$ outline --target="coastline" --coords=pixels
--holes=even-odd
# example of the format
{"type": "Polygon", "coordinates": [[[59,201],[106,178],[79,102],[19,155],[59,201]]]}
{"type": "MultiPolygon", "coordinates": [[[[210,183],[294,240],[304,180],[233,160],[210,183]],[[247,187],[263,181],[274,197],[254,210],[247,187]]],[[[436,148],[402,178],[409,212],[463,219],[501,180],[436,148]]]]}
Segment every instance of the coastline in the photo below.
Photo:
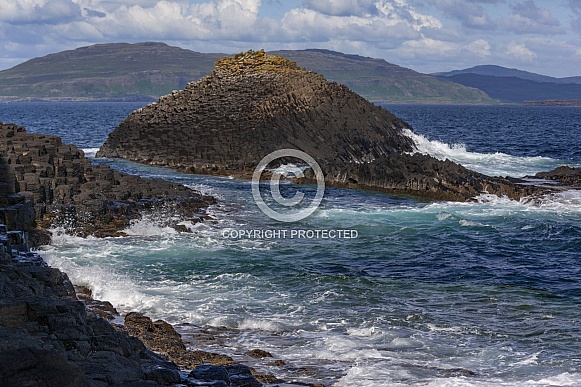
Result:
{"type": "MultiPolygon", "coordinates": [[[[0,285],[0,335],[3,339],[0,348],[0,379],[7,385],[88,385],[216,385],[249,386],[283,382],[272,374],[258,372],[224,354],[188,349],[194,342],[186,343],[171,325],[161,320],[153,321],[143,314],[132,312],[121,318],[112,303],[92,299],[90,288],[74,287],[66,273],[47,265],[39,254],[30,250],[50,243],[49,227],[59,224],[79,236],[124,236],[123,230],[131,221],[161,208],[170,220],[176,214],[196,222],[203,221],[206,207],[216,202],[214,198],[202,195],[183,186],[158,179],[144,179],[92,164],[76,146],[62,143],[59,137],[26,133],[23,127],[1,124],[0,129],[0,224],[0,285]]],[[[286,364],[263,350],[257,349],[239,356],[249,359],[272,359],[274,367],[286,364]]],[[[316,385],[305,383],[284,382],[289,385],[316,385]]],[[[181,232],[180,224],[167,224],[181,232]]]]}
{"type": "MultiPolygon", "coordinates": [[[[26,188],[25,192],[29,192],[24,195],[18,195],[13,192],[6,196],[6,203],[11,202],[16,205],[19,205],[16,210],[17,215],[19,213],[26,217],[26,221],[17,220],[21,218],[15,218],[15,221],[17,221],[21,224],[28,224],[28,228],[32,231],[39,229],[33,227],[35,221],[39,221],[34,216],[30,216],[32,212],[26,209],[32,202],[31,200],[35,199],[34,196],[35,191],[33,191],[31,187],[39,187],[43,185],[36,185],[36,179],[32,175],[24,176],[23,174],[22,179],[14,178],[16,185],[18,185],[18,189],[26,188]],[[25,185],[20,184],[25,182],[25,185]],[[29,200],[28,205],[26,204],[29,200]]],[[[168,327],[169,324],[163,323],[165,322],[155,321],[155,322],[147,319],[147,317],[132,315],[132,318],[136,318],[133,320],[137,320],[138,324],[134,324],[133,326],[138,326],[135,329],[136,334],[143,331],[143,329],[139,329],[139,327],[150,327],[145,329],[146,332],[150,332],[150,328],[155,332],[158,327],[162,334],[163,333],[167,334],[170,338],[173,337],[175,338],[177,334],[175,328],[168,327]]],[[[208,355],[203,355],[199,354],[191,355],[186,351],[185,353],[181,345],[188,346],[182,342],[182,344],[179,344],[179,341],[176,340],[176,347],[172,350],[172,354],[176,352],[183,354],[187,358],[189,357],[195,359],[190,361],[212,361],[213,358],[217,362],[216,367],[224,367],[231,364],[224,364],[230,362],[229,358],[218,355],[214,357],[216,354],[208,355]]],[[[224,368],[209,368],[205,367],[198,371],[204,371],[204,373],[196,374],[200,377],[210,377],[207,375],[212,375],[211,377],[214,378],[220,375],[225,379],[224,368]]],[[[441,370],[442,373],[447,375],[466,376],[472,376],[471,371],[459,369],[452,369],[448,370],[441,370]]],[[[147,376],[149,374],[143,370],[140,365],[139,368],[135,368],[135,364],[133,364],[131,369],[135,370],[132,375],[143,375],[147,376]],[[138,370],[141,369],[141,371],[138,370]]],[[[171,368],[174,366],[169,366],[168,371],[166,370],[163,378],[170,378],[168,379],[174,378],[175,381],[175,373],[171,370],[175,370],[175,368],[171,368]]],[[[67,342],[66,345],[62,344],[63,347],[65,347],[65,352],[67,351],[66,349],[67,345],[75,350],[79,349],[74,346],[83,346],[85,340],[80,340],[80,344],[72,344],[72,342],[67,342]]],[[[573,175],[573,177],[578,176],[575,174],[579,171],[573,170],[574,171],[565,170],[561,170],[559,174],[565,175],[569,175],[567,176],[573,175]]],[[[16,339],[16,343],[21,343],[25,342],[26,343],[28,342],[28,338],[23,338],[19,336],[15,338],[17,339],[10,338],[14,344],[16,339]]],[[[137,186],[141,186],[142,184],[141,180],[137,179],[131,179],[127,180],[127,184],[134,182],[138,182],[137,186]]],[[[102,236],[111,235],[115,235],[120,236],[119,232],[123,230],[120,225],[117,226],[120,227],[116,230],[117,234],[111,234],[103,233],[102,236]]],[[[89,327],[93,322],[92,318],[99,318],[93,315],[86,317],[90,320],[86,320],[89,327]]],[[[11,264],[7,264],[6,268],[7,272],[20,272],[17,270],[11,269],[11,264]]],[[[243,367],[237,367],[232,370],[238,372],[236,375],[240,375],[241,369],[243,367]]],[[[25,320],[30,317],[23,317],[24,325],[30,324],[30,320],[25,320]]],[[[281,366],[285,366],[279,363],[284,360],[274,359],[272,361],[273,363],[277,363],[281,366]]],[[[64,286],[64,285],[68,279],[63,279],[62,281],[58,282],[59,286],[64,286]]],[[[268,379],[263,379],[266,383],[268,380],[272,380],[273,377],[268,375],[263,376],[268,379]]],[[[147,210],[151,208],[146,206],[144,207],[135,207],[138,209],[147,210]]],[[[212,332],[208,332],[206,338],[213,337],[212,332]]],[[[182,383],[186,379],[182,373],[180,375],[182,383]]],[[[29,139],[37,138],[34,136],[42,137],[46,137],[48,136],[36,135],[33,136],[29,139]]],[[[45,269],[33,269],[39,272],[45,272],[45,269]]],[[[22,155],[23,155],[31,150],[29,149],[23,150],[22,155]]],[[[14,132],[14,136],[9,138],[12,138],[17,135],[23,132],[14,132]]],[[[50,273],[54,273],[54,269],[49,268],[48,271],[50,273]]],[[[108,328],[103,328],[108,336],[109,332],[108,328]]],[[[59,359],[58,355],[56,359],[62,363],[62,355],[59,359]]],[[[309,385],[307,384],[298,382],[294,384],[301,385],[309,385]]],[[[160,383],[151,379],[146,379],[152,382],[160,384],[160,383]]],[[[142,214],[140,211],[136,211],[133,215],[142,214]]],[[[230,372],[229,374],[226,368],[228,375],[228,380],[232,381],[231,380],[230,372]]],[[[2,326],[6,324],[6,321],[12,321],[10,320],[3,320],[2,326]]],[[[156,374],[158,376],[153,376],[153,373],[151,377],[161,378],[163,377],[156,374]]],[[[86,170],[83,174],[84,177],[90,176],[90,174],[85,174],[86,170]]],[[[258,377],[254,375],[251,376],[258,381],[258,377]]],[[[47,175],[41,178],[51,179],[47,175]]],[[[32,324],[39,324],[39,322],[35,320],[32,324]]],[[[251,356],[246,354],[240,354],[240,356],[251,356]]],[[[165,184],[159,182],[161,181],[156,181],[156,184],[165,184]]],[[[109,305],[106,305],[106,303],[102,303],[105,304],[105,308],[109,308],[109,305]]],[[[85,162],[79,161],[77,164],[82,164],[85,162]]],[[[211,203],[211,199],[208,199],[207,203],[211,203]]],[[[41,320],[47,316],[41,316],[40,318],[41,320]]],[[[74,148],[65,148],[68,151],[74,148]]],[[[70,299],[70,290],[69,293],[66,293],[70,299]]],[[[78,368],[73,367],[72,370],[77,370],[78,368]]],[[[17,160],[20,162],[24,161],[24,159],[17,160]]],[[[5,167],[4,172],[9,171],[5,167]]],[[[106,376],[112,378],[118,376],[106,376]]],[[[12,305],[10,300],[7,304],[12,305]]],[[[33,160],[30,158],[31,166],[33,160]]],[[[197,217],[199,214],[195,213],[194,215],[197,217]]],[[[21,272],[26,273],[26,269],[21,272]]],[[[267,362],[271,362],[270,360],[264,360],[267,362]]],[[[9,186],[5,186],[5,188],[10,188],[9,186]]],[[[161,364],[165,366],[166,362],[161,364]]],[[[292,385],[294,383],[285,383],[292,385]]],[[[66,276],[62,272],[61,275],[66,276]]],[[[39,284],[38,288],[40,289],[41,287],[39,284]]],[[[3,306],[5,304],[3,298],[3,306]]],[[[73,310],[77,310],[78,306],[73,310]]],[[[160,340],[164,341],[167,339],[162,339],[160,340]]],[[[151,347],[152,345],[145,343],[151,347]]],[[[261,353],[257,351],[257,355],[261,353]]],[[[248,376],[248,372],[244,375],[248,376]]],[[[44,165],[45,169],[48,166],[44,165]]],[[[110,305],[111,309],[114,306],[110,305]]],[[[204,339],[204,336],[199,338],[204,339]]],[[[10,348],[11,351],[15,348],[10,348]]],[[[221,379],[211,379],[214,380],[219,380],[221,379]]],[[[545,177],[550,178],[549,175],[545,177]]],[[[68,303],[62,302],[66,305],[68,303]]],[[[102,325],[101,323],[94,323],[102,325]]],[[[138,347],[137,350],[141,351],[138,347]]],[[[18,165],[20,163],[14,163],[18,165]]],[[[31,171],[26,173],[32,173],[31,171]]],[[[36,242],[35,245],[39,245],[36,242]]],[[[28,304],[26,304],[26,305],[28,309],[28,304]]],[[[109,356],[108,354],[103,356],[109,356]]],[[[200,380],[198,377],[196,380],[200,380]]],[[[131,379],[127,379],[128,382],[131,379]]],[[[80,371],[74,371],[77,372],[82,372],[80,371]]],[[[90,314],[94,312],[89,312],[90,314]]],[[[148,341],[144,339],[143,341],[148,341]]],[[[108,352],[107,350],[103,352],[108,352]]],[[[3,216],[6,218],[6,215],[3,216]]],[[[106,231],[110,232],[111,230],[106,231]]],[[[69,147],[68,145],[65,147],[69,147]]],[[[75,154],[74,152],[71,154],[75,154]]],[[[80,158],[76,159],[80,160],[80,158]]],[[[23,301],[26,303],[27,301],[23,301]]],[[[67,308],[65,305],[65,309],[67,308]]],[[[62,333],[63,335],[66,333],[62,333]]],[[[176,359],[178,358],[176,355],[176,359]]],[[[266,358],[268,359],[268,355],[266,358]]],[[[40,183],[40,176],[39,181],[40,183]]],[[[247,370],[246,368],[243,369],[247,370]]],[[[26,274],[23,275],[26,276],[26,274]]],[[[132,198],[127,198],[130,199],[132,198]]],[[[38,204],[40,203],[35,203],[38,204]]],[[[43,265],[38,265],[41,266],[43,265]]],[[[56,275],[58,274],[53,274],[56,275]]],[[[60,302],[62,301],[57,301],[60,302]]],[[[38,317],[33,317],[36,318],[38,317]]],[[[46,328],[41,328],[44,329],[46,328]]],[[[37,339],[32,339],[35,340],[37,339]]],[[[193,364],[195,363],[190,363],[193,364]]],[[[155,368],[158,369],[160,368],[155,368]]],[[[131,376],[134,377],[136,376],[131,376]]],[[[112,380],[114,379],[109,379],[112,380]]],[[[164,380],[166,379],[161,379],[164,380]]],[[[277,383],[279,382],[274,382],[277,383]]],[[[67,286],[68,289],[68,285],[67,286]]]]}

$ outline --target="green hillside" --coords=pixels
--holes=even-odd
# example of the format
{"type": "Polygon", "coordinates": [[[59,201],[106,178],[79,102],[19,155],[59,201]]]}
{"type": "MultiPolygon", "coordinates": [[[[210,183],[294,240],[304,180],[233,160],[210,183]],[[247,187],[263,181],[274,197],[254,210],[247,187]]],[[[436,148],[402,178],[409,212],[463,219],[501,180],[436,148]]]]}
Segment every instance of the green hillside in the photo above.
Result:
{"type": "MultiPolygon", "coordinates": [[[[153,100],[174,90],[183,88],[188,82],[197,80],[211,72],[214,62],[227,54],[200,53],[160,43],[115,44],[100,44],[62,52],[30,60],[7,70],[0,71],[0,101],[41,99],[46,100],[153,100]]],[[[375,59],[324,50],[302,50],[298,51],[281,51],[273,52],[297,62],[300,66],[322,74],[329,79],[342,83],[371,101],[399,103],[491,103],[495,102],[482,91],[391,64],[381,59],[375,59]]]]}
{"type": "Polygon", "coordinates": [[[351,89],[371,101],[391,103],[495,103],[490,97],[480,90],[449,81],[439,79],[433,76],[419,73],[410,69],[389,63],[382,59],[376,59],[325,50],[312,49],[299,51],[286,50],[271,52],[274,54],[283,56],[296,62],[301,66],[324,75],[328,79],[345,84],[351,89]]]}
{"type": "Polygon", "coordinates": [[[153,100],[174,90],[183,88],[189,81],[198,79],[210,72],[215,61],[226,54],[203,54],[160,43],[140,43],[134,44],[116,43],[114,44],[100,44],[62,52],[30,60],[7,70],[0,71],[0,98],[5,100],[14,99],[86,99],[90,100],[101,99],[113,99],[132,100],[149,99],[153,100]]]}

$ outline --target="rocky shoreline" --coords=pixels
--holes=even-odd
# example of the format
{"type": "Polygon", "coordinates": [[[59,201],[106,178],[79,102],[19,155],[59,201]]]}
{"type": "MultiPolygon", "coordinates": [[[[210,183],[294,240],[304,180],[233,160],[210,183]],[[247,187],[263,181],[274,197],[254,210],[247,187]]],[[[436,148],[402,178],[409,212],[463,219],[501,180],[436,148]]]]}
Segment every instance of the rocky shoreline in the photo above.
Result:
{"type": "MultiPolygon", "coordinates": [[[[170,324],[136,313],[126,314],[123,324],[119,324],[121,318],[110,302],[94,300],[89,289],[81,287],[75,288],[66,274],[47,265],[38,254],[29,251],[29,247],[36,247],[50,242],[49,227],[60,226],[79,236],[120,236],[131,221],[151,212],[164,211],[167,219],[178,218],[195,222],[204,219],[206,208],[215,202],[214,198],[202,195],[185,187],[162,180],[144,179],[119,172],[103,165],[94,165],[73,145],[63,144],[59,137],[25,133],[25,129],[16,125],[0,123],[0,376],[3,386],[104,386],[108,385],[129,386],[183,385],[192,386],[259,386],[263,383],[282,382],[273,375],[261,373],[222,354],[190,349],[170,324]]],[[[168,224],[182,231],[179,224],[168,224]]]]}
{"type": "MultiPolygon", "coordinates": [[[[311,385],[298,382],[284,382],[272,374],[259,372],[225,354],[194,350],[171,325],[161,320],[154,321],[140,313],[127,313],[122,324],[114,306],[105,301],[93,300],[90,289],[74,287],[66,274],[47,266],[37,254],[30,253],[28,248],[50,243],[50,227],[64,227],[69,233],[81,236],[121,236],[131,221],[147,214],[163,212],[165,219],[185,219],[195,222],[205,219],[205,209],[216,201],[178,184],[124,174],[103,165],[92,164],[76,146],[62,143],[59,137],[27,133],[23,127],[0,123],[0,314],[0,379],[5,386],[101,386],[112,385],[135,386],[177,385],[200,386],[257,386],[264,384],[311,385]]],[[[215,75],[186,88],[188,95],[178,93],[162,98],[162,103],[133,113],[100,150],[101,156],[122,157],[145,163],[168,166],[193,173],[245,175],[254,169],[257,155],[287,147],[300,148],[319,157],[329,185],[380,190],[388,192],[411,194],[437,200],[467,200],[484,191],[514,198],[547,192],[553,188],[523,185],[524,181],[484,176],[456,164],[415,153],[411,139],[400,132],[409,126],[385,110],[369,104],[340,85],[327,83],[322,77],[305,71],[282,59],[252,53],[218,63],[215,75]],[[226,115],[216,109],[226,91],[246,89],[247,95],[226,115]],[[179,133],[196,120],[215,117],[199,125],[202,134],[179,133]],[[210,110],[198,117],[189,102],[193,99],[210,110]],[[222,124],[231,137],[226,141],[215,133],[222,124]],[[342,121],[356,126],[352,134],[346,134],[342,121]],[[197,159],[191,159],[191,141],[198,141],[195,146],[197,159]],[[281,83],[286,88],[272,100],[272,94],[281,83]],[[246,111],[242,105],[256,100],[260,103],[246,111]],[[310,125],[323,128],[319,131],[305,130],[310,125]],[[251,134],[242,125],[250,121],[251,134]],[[186,126],[179,124],[185,111],[186,126]],[[264,88],[247,88],[257,82],[264,88]],[[284,128],[282,132],[271,132],[273,127],[284,128]],[[341,111],[340,117],[328,111],[341,111]]],[[[536,174],[536,179],[561,181],[566,187],[581,186],[580,169],[562,167],[550,172],[536,174]]],[[[272,354],[256,349],[244,356],[270,359],[272,354]]],[[[474,376],[469,370],[441,370],[450,375],[474,376]]],[[[284,366],[284,361],[272,358],[273,366],[284,366]]],[[[179,222],[167,224],[183,232],[179,222]]],[[[307,175],[304,182],[312,182],[312,176],[307,175]]]]}
{"type": "MultiPolygon", "coordinates": [[[[180,185],[157,179],[145,179],[117,171],[105,165],[95,165],[74,145],[62,143],[61,139],[55,136],[27,133],[25,129],[16,125],[0,123],[0,193],[5,199],[31,203],[34,211],[27,213],[26,223],[12,224],[10,215],[15,210],[5,210],[3,222],[11,229],[25,230],[35,237],[34,245],[47,244],[47,229],[54,227],[64,227],[71,235],[86,236],[123,236],[122,230],[128,227],[132,220],[140,218],[145,212],[164,211],[169,219],[174,216],[199,222],[205,215],[205,209],[215,202],[214,198],[206,196],[180,185]]],[[[168,224],[174,228],[178,224],[168,224]]]]}

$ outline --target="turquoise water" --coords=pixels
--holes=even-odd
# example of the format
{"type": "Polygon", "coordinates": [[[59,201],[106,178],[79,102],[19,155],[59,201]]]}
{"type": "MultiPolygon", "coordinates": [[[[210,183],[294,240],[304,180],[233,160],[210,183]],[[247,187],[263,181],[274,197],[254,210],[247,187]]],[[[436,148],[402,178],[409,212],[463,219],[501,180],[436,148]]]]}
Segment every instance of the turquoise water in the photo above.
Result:
{"type": "MultiPolygon", "coordinates": [[[[194,343],[198,347],[235,354],[259,347],[288,363],[283,367],[261,366],[284,379],[341,386],[381,386],[414,385],[445,386],[581,386],[581,191],[567,191],[534,201],[524,200],[518,202],[483,194],[473,203],[427,203],[412,199],[356,190],[327,189],[321,208],[314,215],[298,223],[284,224],[266,218],[253,202],[250,182],[233,179],[186,175],[118,160],[96,160],[129,172],[177,181],[218,197],[218,204],[210,209],[212,219],[200,224],[187,224],[193,233],[179,233],[156,224],[156,216],[141,219],[128,228],[128,238],[78,238],[56,229],[53,244],[42,251],[48,262],[67,271],[74,281],[92,286],[96,297],[112,301],[122,311],[140,310],[173,323],[186,335],[207,328],[227,327],[214,333],[223,344],[194,343]],[[225,236],[230,231],[255,229],[290,230],[356,229],[357,239],[233,239],[225,236]],[[471,377],[445,370],[463,368],[477,374],[471,377]]],[[[392,106],[394,112],[410,122],[423,137],[414,137],[420,150],[495,174],[520,176],[566,163],[579,166],[581,144],[580,109],[559,108],[392,106]]],[[[0,121],[15,121],[32,130],[56,133],[93,153],[108,134],[136,104],[4,104],[0,106],[0,121]]]]}

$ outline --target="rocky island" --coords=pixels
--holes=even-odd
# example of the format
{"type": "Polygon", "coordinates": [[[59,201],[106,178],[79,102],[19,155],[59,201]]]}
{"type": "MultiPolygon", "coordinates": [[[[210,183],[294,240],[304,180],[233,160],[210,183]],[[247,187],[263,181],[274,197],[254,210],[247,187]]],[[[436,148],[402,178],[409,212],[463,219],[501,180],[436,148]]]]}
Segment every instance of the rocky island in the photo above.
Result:
{"type": "Polygon", "coordinates": [[[417,153],[414,141],[403,132],[411,129],[409,125],[383,108],[370,103],[341,84],[327,81],[323,76],[299,67],[292,61],[260,51],[251,51],[218,60],[211,74],[132,113],[110,135],[96,156],[123,158],[146,164],[165,166],[189,173],[248,177],[262,158],[273,151],[289,148],[301,150],[314,158],[322,168],[328,186],[363,188],[401,194],[408,194],[438,200],[468,200],[483,192],[519,198],[534,192],[535,188],[516,185],[513,180],[485,176],[448,161],[440,161],[430,156],[417,153]]]}

